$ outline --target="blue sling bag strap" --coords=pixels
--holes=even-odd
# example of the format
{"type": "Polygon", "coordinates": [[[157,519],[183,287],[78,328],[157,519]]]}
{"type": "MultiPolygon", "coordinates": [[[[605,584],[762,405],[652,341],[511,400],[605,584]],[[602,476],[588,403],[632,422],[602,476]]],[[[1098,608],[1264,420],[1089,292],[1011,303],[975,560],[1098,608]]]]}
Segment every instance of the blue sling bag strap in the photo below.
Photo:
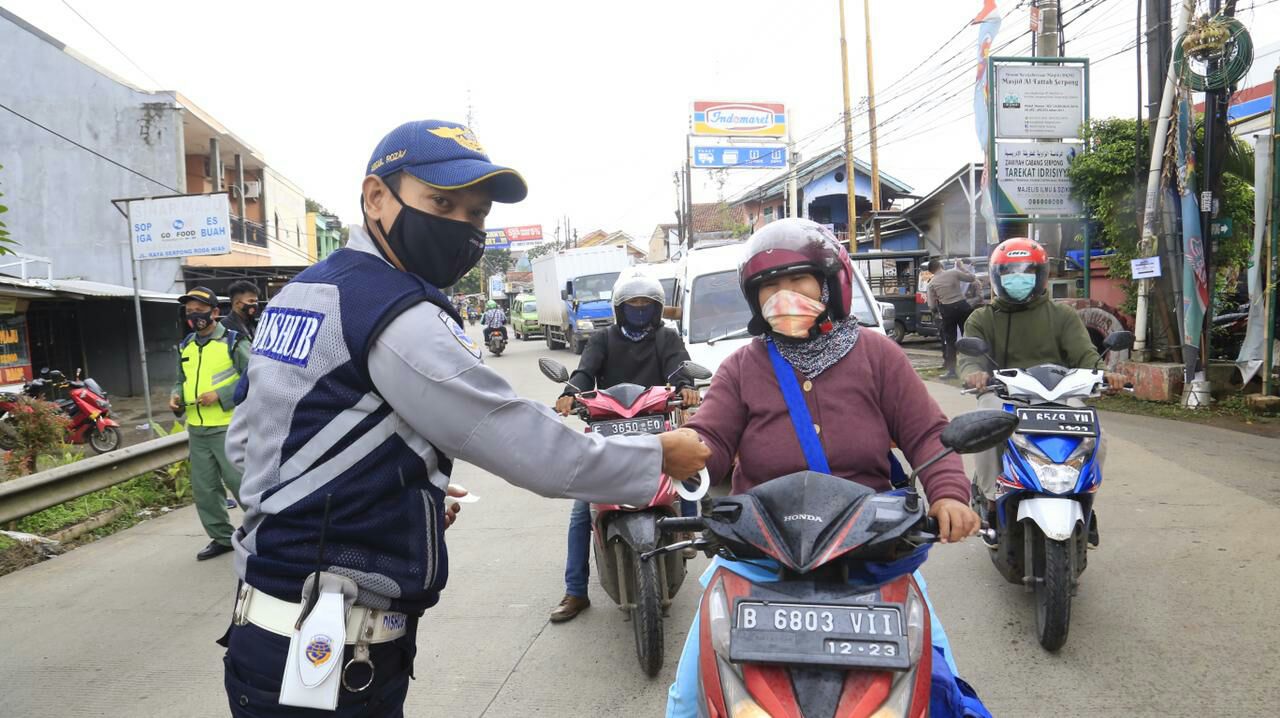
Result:
{"type": "MultiPolygon", "coordinates": [[[[766,341],[771,361],[791,419],[807,463],[810,470],[830,474],[829,465],[792,367],[781,354],[773,341],[766,341]]],[[[896,489],[906,488],[908,484],[908,476],[894,454],[890,451],[889,458],[891,485],[896,489]]]]}
{"type": "Polygon", "coordinates": [[[808,466],[809,470],[830,475],[830,468],[806,403],[803,396],[793,368],[781,354],[773,341],[767,341],[767,346],[776,377],[808,466]]]}

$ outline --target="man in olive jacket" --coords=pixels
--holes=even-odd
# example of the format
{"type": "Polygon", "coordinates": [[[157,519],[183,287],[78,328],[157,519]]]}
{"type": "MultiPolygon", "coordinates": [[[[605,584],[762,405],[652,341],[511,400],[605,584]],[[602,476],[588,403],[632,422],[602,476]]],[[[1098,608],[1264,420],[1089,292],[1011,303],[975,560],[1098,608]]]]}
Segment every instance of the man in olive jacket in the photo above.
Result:
{"type": "MultiPolygon", "coordinates": [[[[992,254],[990,269],[993,298],[992,304],[974,310],[965,323],[964,336],[983,339],[990,348],[989,357],[998,365],[992,368],[987,357],[960,355],[959,372],[968,387],[985,387],[992,369],[1024,368],[1049,363],[1071,368],[1096,369],[1100,357],[1081,318],[1072,307],[1052,301],[1045,293],[1047,281],[1047,254],[1039,244],[1027,238],[1014,238],[1001,243],[992,254]]],[[[975,495],[994,500],[996,477],[1000,470],[1003,446],[975,455],[975,495]]],[[[979,409],[999,409],[1004,402],[992,392],[979,397],[979,409]]],[[[1122,375],[1106,372],[1106,381],[1113,388],[1121,388],[1127,379],[1122,375]]],[[[1099,459],[1104,455],[1104,445],[1099,446],[1099,459]]]]}

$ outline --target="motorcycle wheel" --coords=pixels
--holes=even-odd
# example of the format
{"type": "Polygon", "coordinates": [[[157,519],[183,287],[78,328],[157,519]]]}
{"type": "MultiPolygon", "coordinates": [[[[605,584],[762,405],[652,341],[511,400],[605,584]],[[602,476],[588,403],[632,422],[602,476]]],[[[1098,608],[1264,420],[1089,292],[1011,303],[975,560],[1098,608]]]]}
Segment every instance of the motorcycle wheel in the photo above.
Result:
{"type": "Polygon", "coordinates": [[[88,433],[87,437],[89,445],[96,453],[101,454],[116,450],[120,447],[121,441],[121,436],[119,430],[115,427],[107,427],[101,430],[95,429],[88,433]]]}
{"type": "Polygon", "coordinates": [[[1067,640],[1070,620],[1073,576],[1071,561],[1072,541],[1058,541],[1043,538],[1043,573],[1035,588],[1037,637],[1043,648],[1051,652],[1059,650],[1067,640]]]}
{"type": "Polygon", "coordinates": [[[634,580],[634,607],[631,611],[631,620],[635,637],[638,660],[644,673],[650,677],[656,676],[662,667],[664,659],[664,644],[660,585],[657,560],[642,561],[637,557],[632,558],[635,569],[634,580]]]}

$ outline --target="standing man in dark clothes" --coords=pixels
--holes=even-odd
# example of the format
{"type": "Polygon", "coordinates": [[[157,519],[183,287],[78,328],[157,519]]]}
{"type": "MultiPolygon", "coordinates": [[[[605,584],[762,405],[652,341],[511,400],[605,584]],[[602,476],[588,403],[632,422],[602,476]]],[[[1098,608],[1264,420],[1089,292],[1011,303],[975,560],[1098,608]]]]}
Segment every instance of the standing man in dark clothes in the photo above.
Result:
{"type": "Polygon", "coordinates": [[[260,312],[259,301],[259,294],[257,286],[246,280],[239,280],[230,285],[228,292],[231,303],[231,313],[222,319],[222,323],[227,329],[232,330],[251,341],[255,333],[260,312]]]}
{"type": "Polygon", "coordinates": [[[956,343],[973,308],[965,297],[966,284],[977,281],[974,275],[957,267],[943,271],[941,262],[934,258],[927,267],[934,274],[928,285],[928,300],[938,326],[943,348],[943,356],[945,373],[942,378],[947,379],[956,379],[956,343]]]}

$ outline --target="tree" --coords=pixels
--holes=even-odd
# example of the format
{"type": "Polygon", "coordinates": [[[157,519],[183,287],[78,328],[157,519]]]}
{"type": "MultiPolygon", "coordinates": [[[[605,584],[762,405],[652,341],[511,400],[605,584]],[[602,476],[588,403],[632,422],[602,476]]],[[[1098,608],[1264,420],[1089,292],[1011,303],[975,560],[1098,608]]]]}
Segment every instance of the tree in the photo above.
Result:
{"type": "MultiPolygon", "coordinates": [[[[1143,184],[1135,187],[1133,173],[1136,160],[1135,136],[1137,128],[1133,119],[1109,118],[1090,122],[1086,139],[1090,151],[1076,155],[1069,169],[1073,195],[1082,202],[1095,221],[1097,244],[1115,251],[1108,261],[1111,276],[1125,278],[1131,277],[1129,260],[1136,257],[1140,235],[1139,216],[1145,196],[1146,171],[1142,173],[1143,184]]],[[[1232,218],[1234,229],[1233,237],[1220,242],[1214,261],[1219,277],[1235,275],[1250,259],[1253,217],[1253,152],[1246,142],[1233,138],[1228,144],[1224,166],[1222,206],[1219,215],[1232,218]]],[[[1197,127],[1196,162],[1203,161],[1203,123],[1197,127]]],[[[1130,296],[1124,310],[1132,312],[1136,284],[1130,282],[1126,289],[1130,296]]],[[[1142,147],[1146,148],[1148,141],[1144,123],[1142,147]]],[[[1224,289],[1222,281],[1216,285],[1224,289]]]]}
{"type": "MultiPolygon", "coordinates": [[[[8,245],[15,245],[16,243],[9,234],[3,221],[0,221],[0,255],[9,254],[13,254],[13,249],[8,245]]],[[[0,214],[6,213],[9,209],[0,203],[0,214]]],[[[5,196],[0,191],[0,197],[5,196]]],[[[4,169],[1,164],[0,169],[4,169]]]]}
{"type": "Polygon", "coordinates": [[[563,249],[563,243],[557,239],[553,241],[545,241],[536,245],[527,251],[526,255],[531,261],[539,257],[557,252],[563,249]]]}
{"type": "Polygon", "coordinates": [[[332,216],[332,213],[319,202],[310,198],[305,198],[305,211],[309,213],[314,212],[332,216]]]}

